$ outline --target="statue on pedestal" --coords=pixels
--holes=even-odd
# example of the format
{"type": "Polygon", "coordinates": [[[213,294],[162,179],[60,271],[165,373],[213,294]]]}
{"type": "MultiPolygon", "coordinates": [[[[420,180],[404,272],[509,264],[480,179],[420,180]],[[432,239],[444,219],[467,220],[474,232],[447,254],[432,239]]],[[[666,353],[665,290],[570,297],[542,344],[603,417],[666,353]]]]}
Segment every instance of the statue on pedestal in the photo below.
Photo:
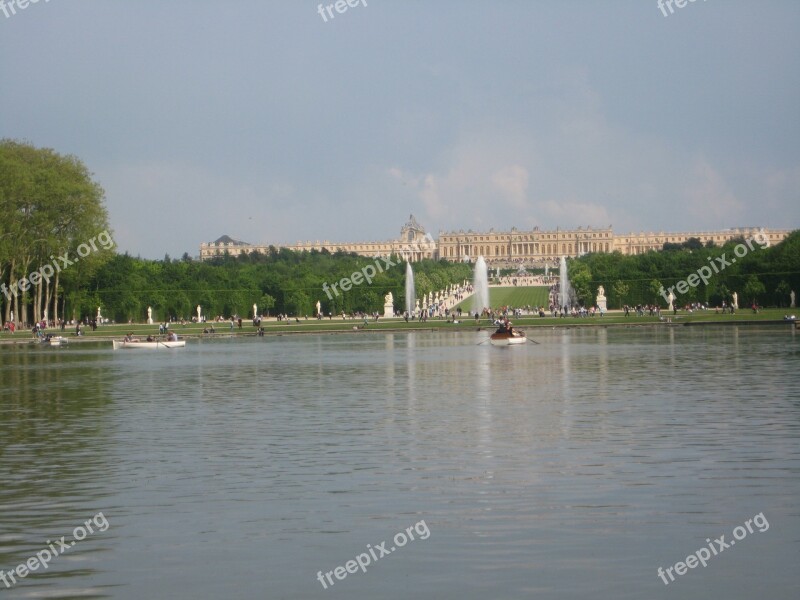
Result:
{"type": "Polygon", "coordinates": [[[738,302],[738,296],[737,292],[733,292],[732,295],[732,307],[737,310],[739,309],[738,302]]]}
{"type": "Polygon", "coordinates": [[[202,322],[201,311],[201,306],[199,305],[198,304],[196,308],[197,318],[197,322],[200,323],[202,322]]]}
{"type": "Polygon", "coordinates": [[[316,313],[318,317],[321,317],[322,316],[321,309],[321,302],[318,300],[316,303],[316,313]]]}
{"type": "Polygon", "coordinates": [[[389,318],[394,317],[393,296],[391,290],[385,295],[384,308],[384,318],[389,318]]]}
{"type": "Polygon", "coordinates": [[[256,319],[258,318],[257,304],[255,302],[253,305],[253,318],[256,319]]]}
{"type": "Polygon", "coordinates": [[[601,313],[607,311],[607,299],[605,293],[604,286],[600,285],[597,291],[596,304],[601,313]]]}
{"type": "Polygon", "coordinates": [[[670,310],[674,310],[674,305],[673,305],[675,297],[671,289],[670,289],[668,297],[668,309],[670,310]]]}
{"type": "Polygon", "coordinates": [[[147,312],[147,322],[148,326],[153,324],[152,313],[152,308],[148,305],[147,312]]]}

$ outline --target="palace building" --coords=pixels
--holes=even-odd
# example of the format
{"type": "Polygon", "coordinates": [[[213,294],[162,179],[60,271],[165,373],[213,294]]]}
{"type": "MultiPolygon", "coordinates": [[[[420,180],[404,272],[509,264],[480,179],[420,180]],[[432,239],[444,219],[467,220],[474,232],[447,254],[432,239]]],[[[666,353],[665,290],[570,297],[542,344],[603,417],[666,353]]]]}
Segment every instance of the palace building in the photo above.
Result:
{"type": "MultiPolygon", "coordinates": [[[[373,257],[377,255],[386,256],[396,254],[411,262],[415,262],[424,259],[438,259],[437,243],[416,220],[412,214],[409,219],[403,226],[397,239],[388,241],[333,243],[326,241],[314,241],[298,242],[292,245],[272,245],[277,248],[284,248],[296,251],[326,250],[331,253],[340,252],[353,253],[363,256],[373,257]]],[[[263,253],[269,252],[270,245],[255,245],[235,240],[226,235],[213,242],[202,243],[200,249],[201,261],[226,254],[235,255],[248,254],[255,251],[263,253]]]]}
{"type": "MultiPolygon", "coordinates": [[[[449,261],[473,261],[482,255],[487,263],[498,266],[517,264],[553,264],[563,257],[574,257],[593,252],[609,253],[617,251],[627,255],[646,253],[651,250],[661,250],[665,243],[682,243],[695,237],[705,244],[712,241],[717,247],[734,238],[749,238],[758,235],[765,236],[771,246],[788,236],[791,230],[772,230],[764,228],[746,227],[712,231],[678,233],[658,232],[615,234],[610,225],[606,228],[580,227],[573,229],[540,230],[539,226],[527,231],[514,228],[508,231],[475,232],[471,231],[440,232],[438,241],[434,240],[412,215],[401,229],[398,239],[387,241],[332,243],[328,241],[301,242],[291,245],[271,245],[276,248],[285,248],[297,251],[326,250],[332,253],[340,251],[366,256],[397,254],[412,262],[424,259],[445,259],[449,261]]],[[[235,240],[226,235],[213,242],[202,243],[200,249],[201,261],[227,254],[234,256],[254,252],[268,253],[270,245],[256,245],[235,240]]]]}

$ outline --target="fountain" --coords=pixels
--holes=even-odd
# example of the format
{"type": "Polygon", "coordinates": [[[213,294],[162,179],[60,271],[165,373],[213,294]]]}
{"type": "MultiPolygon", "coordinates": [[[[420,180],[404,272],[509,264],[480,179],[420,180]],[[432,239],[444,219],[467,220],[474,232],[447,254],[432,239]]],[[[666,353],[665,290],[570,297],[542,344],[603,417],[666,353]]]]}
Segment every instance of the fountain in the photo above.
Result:
{"type": "Polygon", "coordinates": [[[484,308],[490,308],[489,299],[488,276],[487,266],[483,256],[479,256],[475,264],[473,284],[474,288],[474,293],[472,305],[472,314],[478,313],[482,313],[484,308]]]}
{"type": "Polygon", "coordinates": [[[559,279],[559,307],[571,306],[573,298],[573,292],[570,285],[568,277],[566,261],[565,257],[563,255],[560,260],[559,279]]]}
{"type": "Polygon", "coordinates": [[[413,271],[409,261],[408,263],[407,261],[405,288],[405,303],[406,311],[408,311],[409,316],[414,316],[415,312],[415,288],[413,271]]]}

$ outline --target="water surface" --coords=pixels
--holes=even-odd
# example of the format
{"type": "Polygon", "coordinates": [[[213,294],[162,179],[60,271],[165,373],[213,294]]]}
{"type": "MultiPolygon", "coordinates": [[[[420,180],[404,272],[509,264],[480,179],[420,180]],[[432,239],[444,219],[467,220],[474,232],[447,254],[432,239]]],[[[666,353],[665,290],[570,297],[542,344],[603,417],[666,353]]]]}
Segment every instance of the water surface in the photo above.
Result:
{"type": "Polygon", "coordinates": [[[537,330],[537,345],[493,349],[483,333],[381,333],[192,341],[179,352],[113,351],[106,346],[79,344],[66,348],[0,347],[0,566],[6,573],[101,511],[110,523],[10,589],[0,583],[3,598],[511,598],[794,598],[800,541],[797,498],[800,493],[800,388],[798,336],[786,328],[672,328],[537,330]],[[656,574],[700,548],[761,512],[770,524],[666,586],[656,574]],[[316,577],[350,560],[424,519],[430,533],[325,589],[316,577]]]}

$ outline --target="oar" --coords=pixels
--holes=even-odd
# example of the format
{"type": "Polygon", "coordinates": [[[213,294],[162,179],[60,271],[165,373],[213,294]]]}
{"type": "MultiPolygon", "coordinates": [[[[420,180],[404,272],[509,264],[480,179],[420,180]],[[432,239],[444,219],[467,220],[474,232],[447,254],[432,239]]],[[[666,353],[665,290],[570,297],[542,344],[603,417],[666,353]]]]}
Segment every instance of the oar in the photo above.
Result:
{"type": "Polygon", "coordinates": [[[535,344],[540,345],[540,343],[527,336],[523,330],[520,330],[520,334],[521,332],[524,336],[525,334],[526,340],[527,340],[535,344]]]}

